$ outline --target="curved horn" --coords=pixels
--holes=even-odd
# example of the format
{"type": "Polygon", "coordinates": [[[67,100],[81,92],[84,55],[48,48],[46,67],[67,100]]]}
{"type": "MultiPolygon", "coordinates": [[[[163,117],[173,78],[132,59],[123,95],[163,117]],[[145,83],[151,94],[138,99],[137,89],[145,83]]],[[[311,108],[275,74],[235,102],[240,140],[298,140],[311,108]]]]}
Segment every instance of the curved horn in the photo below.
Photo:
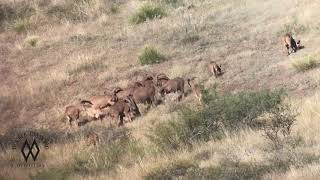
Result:
{"type": "Polygon", "coordinates": [[[81,104],[83,104],[87,103],[91,105],[92,105],[94,104],[90,101],[86,100],[81,100],[81,104]]]}
{"type": "Polygon", "coordinates": [[[143,81],[149,80],[153,80],[154,79],[152,75],[146,73],[143,79],[143,81]]]}
{"type": "Polygon", "coordinates": [[[159,78],[168,78],[169,79],[167,75],[163,73],[158,74],[156,77],[159,78]]]}
{"type": "Polygon", "coordinates": [[[123,89],[119,87],[115,87],[117,88],[114,88],[112,92],[114,93],[112,94],[116,94],[120,92],[121,91],[123,91],[123,89]]]}

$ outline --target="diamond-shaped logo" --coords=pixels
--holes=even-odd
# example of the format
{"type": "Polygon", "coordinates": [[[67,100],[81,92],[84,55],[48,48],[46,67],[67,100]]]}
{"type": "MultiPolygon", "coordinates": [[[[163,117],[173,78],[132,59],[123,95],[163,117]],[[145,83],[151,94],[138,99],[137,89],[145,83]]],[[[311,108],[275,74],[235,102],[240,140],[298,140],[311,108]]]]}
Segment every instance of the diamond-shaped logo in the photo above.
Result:
{"type": "Polygon", "coordinates": [[[35,161],[37,158],[39,154],[40,150],[38,145],[35,139],[33,141],[31,145],[30,147],[30,145],[27,139],[26,139],[22,147],[21,151],[24,158],[27,163],[27,161],[30,155],[31,155],[32,159],[35,161]],[[26,150],[27,152],[24,151],[26,150]]]}

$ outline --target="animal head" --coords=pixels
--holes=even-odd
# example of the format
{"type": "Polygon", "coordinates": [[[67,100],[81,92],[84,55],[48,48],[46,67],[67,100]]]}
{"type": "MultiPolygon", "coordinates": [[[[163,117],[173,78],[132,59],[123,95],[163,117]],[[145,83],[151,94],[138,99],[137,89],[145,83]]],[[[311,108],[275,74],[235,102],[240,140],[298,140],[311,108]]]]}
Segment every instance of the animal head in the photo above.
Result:
{"type": "Polygon", "coordinates": [[[118,96],[117,98],[116,94],[112,94],[111,97],[111,105],[112,105],[116,102],[118,101],[118,96]]]}
{"type": "Polygon", "coordinates": [[[119,100],[118,99],[118,98],[116,94],[122,90],[121,88],[115,88],[112,92],[111,96],[110,93],[109,93],[105,91],[104,94],[108,100],[110,102],[107,102],[111,105],[112,105],[119,100]]]}
{"type": "Polygon", "coordinates": [[[192,86],[193,81],[197,78],[195,77],[191,77],[193,78],[188,78],[187,81],[188,84],[191,88],[192,86]]]}
{"type": "Polygon", "coordinates": [[[142,80],[143,81],[140,81],[143,86],[149,86],[154,84],[153,80],[154,82],[154,77],[152,75],[146,74],[142,80]]]}
{"type": "Polygon", "coordinates": [[[152,79],[154,79],[153,76],[147,74],[143,79],[142,81],[154,80],[152,79]]]}
{"type": "Polygon", "coordinates": [[[222,69],[222,65],[215,62],[213,62],[212,64],[211,62],[211,67],[210,67],[213,72],[216,77],[222,75],[223,74],[222,69]]]}
{"type": "Polygon", "coordinates": [[[299,39],[296,43],[297,48],[299,49],[303,46],[301,46],[301,41],[299,39]]]}
{"type": "Polygon", "coordinates": [[[133,117],[139,116],[141,115],[139,109],[134,100],[132,95],[128,95],[130,96],[127,96],[124,100],[129,106],[131,113],[133,117]]]}
{"type": "Polygon", "coordinates": [[[86,101],[81,99],[80,97],[79,100],[78,98],[79,103],[77,103],[77,107],[78,107],[80,111],[86,111],[87,109],[88,108],[92,106],[92,104],[90,104],[90,103],[86,101]]]}
{"type": "Polygon", "coordinates": [[[161,86],[170,79],[167,77],[168,76],[162,73],[160,74],[158,74],[156,78],[156,86],[160,87],[161,86]]]}

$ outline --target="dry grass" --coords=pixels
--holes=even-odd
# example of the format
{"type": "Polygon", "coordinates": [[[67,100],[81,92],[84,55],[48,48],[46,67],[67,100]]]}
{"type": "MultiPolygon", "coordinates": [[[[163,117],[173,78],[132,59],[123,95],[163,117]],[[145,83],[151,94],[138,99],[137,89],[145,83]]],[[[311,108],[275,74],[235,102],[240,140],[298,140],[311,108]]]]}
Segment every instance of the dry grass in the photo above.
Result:
{"type": "MultiPolygon", "coordinates": [[[[47,177],[78,179],[137,179],[162,174],[188,177],[193,179],[201,177],[235,179],[247,178],[270,179],[317,179],[319,175],[319,112],[319,94],[314,94],[320,84],[320,74],[317,69],[303,73],[295,73],[290,61],[281,50],[278,35],[286,31],[292,31],[295,37],[301,40],[305,48],[292,55],[294,59],[318,52],[320,25],[318,20],[320,4],[314,0],[282,1],[270,0],[266,1],[248,0],[233,1],[207,0],[202,1],[192,0],[158,0],[151,3],[160,3],[166,14],[166,18],[158,18],[135,25],[127,21],[145,3],[137,0],[70,0],[51,0],[17,1],[5,0],[0,2],[0,60],[0,68],[2,87],[0,94],[0,135],[11,136],[13,128],[44,129],[50,132],[73,133],[80,135],[75,140],[59,141],[46,151],[41,152],[40,160],[48,166],[38,172],[34,169],[13,168],[4,162],[21,162],[19,152],[11,150],[0,151],[0,177],[16,179],[28,179],[25,174],[43,173],[47,177]],[[155,124],[164,123],[177,118],[177,111],[180,105],[195,104],[192,97],[188,96],[182,103],[170,103],[156,107],[126,126],[134,139],[142,143],[142,150],[129,145],[127,153],[121,154],[110,171],[96,171],[96,167],[106,168],[108,166],[96,166],[94,161],[103,160],[111,153],[100,146],[94,151],[86,146],[84,136],[89,127],[102,134],[110,122],[91,122],[78,130],[72,129],[59,121],[64,107],[77,99],[102,94],[116,86],[123,87],[141,77],[145,72],[166,73],[172,78],[180,76],[184,78],[195,76],[207,88],[217,83],[219,93],[264,89],[284,88],[295,101],[292,102],[300,112],[297,123],[293,126],[292,135],[284,144],[282,149],[270,149],[270,142],[263,137],[262,132],[249,129],[241,129],[238,135],[228,134],[221,141],[195,142],[192,150],[162,154],[149,141],[146,135],[155,124]],[[159,64],[140,66],[139,55],[146,44],[156,48],[171,59],[159,64]],[[209,77],[206,65],[211,60],[221,62],[226,71],[224,75],[216,79],[209,77]],[[68,171],[73,166],[77,156],[87,161],[84,167],[89,167],[89,173],[68,171]],[[176,175],[180,163],[182,167],[181,174],[176,175]],[[134,153],[144,152],[138,156],[134,153]]],[[[310,68],[310,61],[297,65],[310,68]]]]}
{"type": "Polygon", "coordinates": [[[294,68],[298,71],[306,71],[311,69],[316,68],[319,63],[319,60],[317,56],[311,55],[307,55],[309,56],[306,56],[296,60],[294,60],[292,64],[294,68]]]}

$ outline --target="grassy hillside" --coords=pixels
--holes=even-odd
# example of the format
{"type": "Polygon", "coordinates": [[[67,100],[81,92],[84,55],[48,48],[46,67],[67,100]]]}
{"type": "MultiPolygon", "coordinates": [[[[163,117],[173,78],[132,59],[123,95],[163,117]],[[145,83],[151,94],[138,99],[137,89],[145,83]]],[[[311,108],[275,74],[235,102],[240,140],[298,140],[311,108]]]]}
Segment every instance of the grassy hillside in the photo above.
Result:
{"type": "Polygon", "coordinates": [[[12,168],[9,164],[21,161],[19,152],[3,146],[0,155],[0,177],[14,179],[168,179],[172,178],[193,179],[316,179],[320,176],[319,117],[320,111],[319,98],[320,73],[319,69],[320,55],[319,41],[320,25],[318,20],[320,3],[315,0],[280,1],[276,0],[149,0],[31,0],[2,0],[0,4],[0,79],[1,83],[0,100],[0,134],[3,141],[16,133],[31,129],[47,134],[56,139],[51,148],[41,152],[40,161],[47,165],[43,168],[12,168]],[[131,82],[141,79],[145,73],[165,73],[170,77],[194,77],[207,91],[205,106],[201,106],[193,96],[189,95],[180,103],[170,102],[158,106],[147,112],[143,111],[143,116],[121,128],[110,126],[107,118],[102,122],[92,122],[78,129],[70,127],[61,120],[65,106],[79,99],[102,94],[117,86],[124,87],[131,82]],[[292,32],[294,37],[300,39],[305,48],[287,57],[279,37],[286,32],[292,32]],[[212,60],[219,62],[226,71],[224,75],[216,79],[209,75],[207,64],[212,60]],[[87,147],[84,135],[91,130],[97,132],[102,139],[99,147],[87,147]],[[294,121],[289,134],[283,135],[282,130],[294,121]],[[271,120],[271,125],[266,122],[260,123],[261,118],[271,120]],[[269,134],[278,131],[275,139],[269,134]]]}

